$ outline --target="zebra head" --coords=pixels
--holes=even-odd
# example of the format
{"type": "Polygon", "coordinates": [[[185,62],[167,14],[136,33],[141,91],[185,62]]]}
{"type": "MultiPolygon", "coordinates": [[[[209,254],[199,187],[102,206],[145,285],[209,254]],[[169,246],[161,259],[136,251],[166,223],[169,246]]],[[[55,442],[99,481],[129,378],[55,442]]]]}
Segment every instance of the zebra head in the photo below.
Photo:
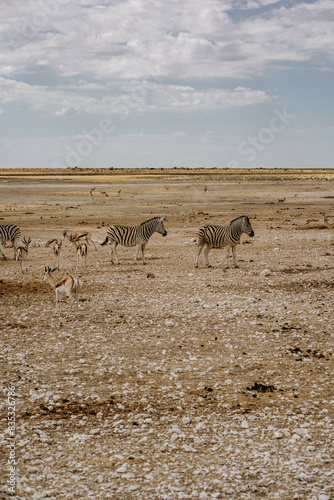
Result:
{"type": "Polygon", "coordinates": [[[242,218],[241,216],[242,222],[242,231],[251,237],[255,236],[254,235],[254,231],[252,227],[248,217],[247,216],[243,216],[242,218]]]}
{"type": "Polygon", "coordinates": [[[159,233],[160,234],[165,237],[167,235],[167,231],[165,229],[163,222],[163,217],[157,219],[156,227],[155,231],[159,233]]]}

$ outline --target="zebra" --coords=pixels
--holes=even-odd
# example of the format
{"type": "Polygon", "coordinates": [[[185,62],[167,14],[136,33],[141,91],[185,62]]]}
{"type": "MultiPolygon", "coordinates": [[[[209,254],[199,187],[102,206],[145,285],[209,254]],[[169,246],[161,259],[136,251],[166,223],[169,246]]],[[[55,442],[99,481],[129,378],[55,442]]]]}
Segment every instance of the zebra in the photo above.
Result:
{"type": "Polygon", "coordinates": [[[232,250],[233,261],[234,267],[238,267],[236,260],[236,245],[240,243],[240,238],[243,232],[251,237],[254,237],[254,231],[247,216],[241,216],[231,221],[228,226],[206,225],[199,230],[197,243],[198,247],[197,258],[196,256],[195,266],[197,269],[199,257],[204,247],[204,253],[205,263],[207,267],[211,267],[208,260],[208,255],[211,248],[218,248],[227,247],[227,262],[226,267],[228,267],[229,249],[230,247],[232,250]]]}
{"type": "Polygon", "coordinates": [[[111,262],[114,264],[113,255],[118,266],[119,262],[116,251],[117,244],[127,247],[131,247],[136,246],[136,251],[134,261],[134,265],[136,263],[139,250],[141,247],[143,264],[147,263],[145,259],[145,248],[148,241],[154,232],[157,232],[163,236],[168,235],[163,224],[163,218],[159,217],[155,217],[140,224],[140,225],[131,227],[119,225],[113,225],[108,228],[105,239],[100,245],[105,245],[109,240],[111,244],[111,262]]]}
{"type": "Polygon", "coordinates": [[[6,257],[2,250],[5,242],[9,241],[13,245],[14,251],[14,259],[16,259],[17,253],[17,249],[20,239],[21,235],[21,231],[19,227],[13,224],[2,224],[4,225],[0,225],[0,252],[2,255],[4,260],[6,260],[6,257]]]}

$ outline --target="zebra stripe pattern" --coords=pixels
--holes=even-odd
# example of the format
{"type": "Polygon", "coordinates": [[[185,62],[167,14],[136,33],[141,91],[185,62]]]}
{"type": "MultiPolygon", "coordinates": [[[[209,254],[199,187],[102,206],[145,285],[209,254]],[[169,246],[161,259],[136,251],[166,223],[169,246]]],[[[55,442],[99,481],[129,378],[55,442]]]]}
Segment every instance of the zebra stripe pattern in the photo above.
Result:
{"type": "Polygon", "coordinates": [[[4,260],[6,260],[6,257],[2,249],[5,242],[11,242],[13,246],[14,250],[14,259],[16,259],[17,251],[17,249],[21,235],[21,231],[19,227],[13,224],[3,224],[5,225],[0,225],[0,251],[2,255],[4,260]]]}
{"type": "Polygon", "coordinates": [[[168,235],[164,227],[163,222],[163,218],[155,217],[144,222],[137,226],[128,227],[128,226],[117,225],[109,226],[105,239],[100,245],[104,245],[109,242],[111,243],[111,262],[119,263],[116,251],[117,244],[127,247],[137,246],[134,260],[134,264],[136,263],[139,250],[140,248],[142,252],[143,264],[146,264],[145,257],[145,248],[148,241],[155,231],[164,236],[168,235]]]}
{"type": "Polygon", "coordinates": [[[198,267],[198,263],[199,257],[204,247],[204,253],[205,263],[207,267],[211,267],[208,260],[209,251],[213,248],[220,248],[227,247],[227,260],[226,267],[228,267],[229,249],[230,247],[232,250],[233,261],[234,267],[238,267],[236,260],[236,245],[240,243],[240,236],[244,233],[252,237],[254,236],[254,231],[247,216],[242,216],[233,220],[232,220],[228,226],[206,225],[199,230],[198,235],[198,242],[197,240],[198,250],[195,263],[195,267],[198,267]]]}

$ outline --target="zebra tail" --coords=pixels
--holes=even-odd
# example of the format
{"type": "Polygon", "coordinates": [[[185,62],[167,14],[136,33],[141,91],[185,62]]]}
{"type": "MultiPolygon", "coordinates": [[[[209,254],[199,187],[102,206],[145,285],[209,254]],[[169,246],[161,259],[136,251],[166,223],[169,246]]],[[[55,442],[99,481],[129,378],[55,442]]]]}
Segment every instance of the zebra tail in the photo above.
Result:
{"type": "Polygon", "coordinates": [[[199,230],[197,240],[197,245],[199,246],[203,246],[206,242],[206,226],[205,226],[199,230]]]}
{"type": "Polygon", "coordinates": [[[100,244],[101,246],[105,245],[108,241],[108,235],[106,235],[105,240],[101,243],[100,244]]]}

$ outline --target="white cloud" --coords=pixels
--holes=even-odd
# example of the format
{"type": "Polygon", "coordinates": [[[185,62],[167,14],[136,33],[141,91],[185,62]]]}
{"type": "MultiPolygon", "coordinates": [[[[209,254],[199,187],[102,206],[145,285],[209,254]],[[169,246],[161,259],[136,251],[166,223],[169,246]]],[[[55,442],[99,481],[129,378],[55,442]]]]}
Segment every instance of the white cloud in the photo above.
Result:
{"type": "MultiPolygon", "coordinates": [[[[287,2],[282,0],[173,0],[169,2],[140,0],[12,0],[1,5],[0,44],[0,114],[7,113],[10,117],[6,135],[10,137],[36,134],[36,140],[24,143],[21,150],[2,143],[8,157],[18,164],[21,156],[28,167],[29,147],[32,159],[43,156],[49,162],[65,155],[66,147],[73,139],[73,128],[95,128],[100,119],[96,115],[132,116],[133,120],[122,121],[116,134],[141,129],[156,130],[159,139],[138,134],[122,136],[119,144],[113,137],[103,142],[95,161],[106,165],[116,149],[118,165],[137,164],[135,156],[138,149],[138,160],[145,162],[146,155],[161,157],[161,148],[165,147],[166,161],[185,162],[193,154],[193,164],[222,157],[232,140],[222,145],[222,137],[238,135],[241,128],[245,136],[267,119],[268,106],[249,108],[255,105],[275,101],[299,103],[299,129],[305,128],[302,122],[304,109],[317,110],[319,121],[329,110],[322,103],[329,85],[329,71],[333,71],[334,47],[333,21],[334,17],[334,1],[324,0],[287,2]],[[295,67],[319,73],[320,83],[315,83],[315,78],[306,82],[308,94],[294,88],[295,73],[291,72],[295,67]],[[194,137],[193,129],[216,131],[194,137]],[[38,132],[42,128],[41,135],[53,137],[48,141],[38,140],[38,132]],[[227,122],[215,110],[227,109],[227,122]],[[63,115],[62,119],[46,121],[48,115],[63,115]],[[315,95],[315,100],[308,109],[309,99],[306,95],[315,95]],[[58,129],[61,123],[63,138],[57,141],[58,129]],[[30,120],[29,111],[35,111],[36,123],[30,120]],[[286,74],[290,85],[280,85],[286,74]],[[155,112],[154,120],[144,116],[149,112],[155,112]],[[157,115],[167,110],[177,114],[157,115]],[[255,84],[251,80],[263,76],[259,83],[255,84]],[[20,110],[28,110],[21,120],[20,110]],[[162,134],[167,130],[172,132],[167,138],[162,134]],[[203,143],[207,146],[200,159],[203,143]],[[103,158],[104,145],[107,152],[103,158]]],[[[306,140],[300,154],[310,146],[306,140]]]]}
{"type": "Polygon", "coordinates": [[[89,93],[90,87],[86,85],[67,88],[55,88],[49,89],[39,85],[32,85],[14,80],[0,78],[0,101],[5,105],[9,103],[20,104],[29,108],[51,114],[58,115],[73,113],[116,114],[125,117],[130,114],[134,115],[154,111],[168,110],[178,112],[252,105],[269,101],[270,97],[263,91],[240,87],[230,90],[213,89],[197,90],[190,86],[168,85],[145,81],[133,81],[112,86],[109,93],[107,88],[103,97],[97,97],[89,93]]]}
{"type": "MultiPolygon", "coordinates": [[[[53,77],[80,77],[86,79],[171,79],[223,77],[245,78],[260,72],[266,63],[277,60],[296,61],[307,60],[320,53],[326,56],[333,54],[334,37],[332,27],[334,15],[334,3],[330,0],[319,0],[313,3],[300,3],[290,8],[284,7],[274,9],[268,13],[237,22],[231,20],[228,9],[237,4],[230,0],[223,4],[217,0],[206,0],[205,5],[199,0],[176,0],[167,3],[159,0],[153,3],[146,0],[114,2],[89,2],[92,8],[87,8],[88,2],[61,0],[51,0],[45,3],[28,0],[24,5],[18,0],[2,7],[2,18],[11,20],[2,24],[0,35],[2,40],[0,57],[4,75],[11,76],[47,68],[53,77]]],[[[254,0],[240,3],[248,8],[253,4],[258,6],[273,3],[269,0],[254,0]]]]}
{"type": "Polygon", "coordinates": [[[234,0],[233,2],[233,6],[234,8],[255,9],[260,8],[260,7],[279,3],[279,0],[234,0]]]}

